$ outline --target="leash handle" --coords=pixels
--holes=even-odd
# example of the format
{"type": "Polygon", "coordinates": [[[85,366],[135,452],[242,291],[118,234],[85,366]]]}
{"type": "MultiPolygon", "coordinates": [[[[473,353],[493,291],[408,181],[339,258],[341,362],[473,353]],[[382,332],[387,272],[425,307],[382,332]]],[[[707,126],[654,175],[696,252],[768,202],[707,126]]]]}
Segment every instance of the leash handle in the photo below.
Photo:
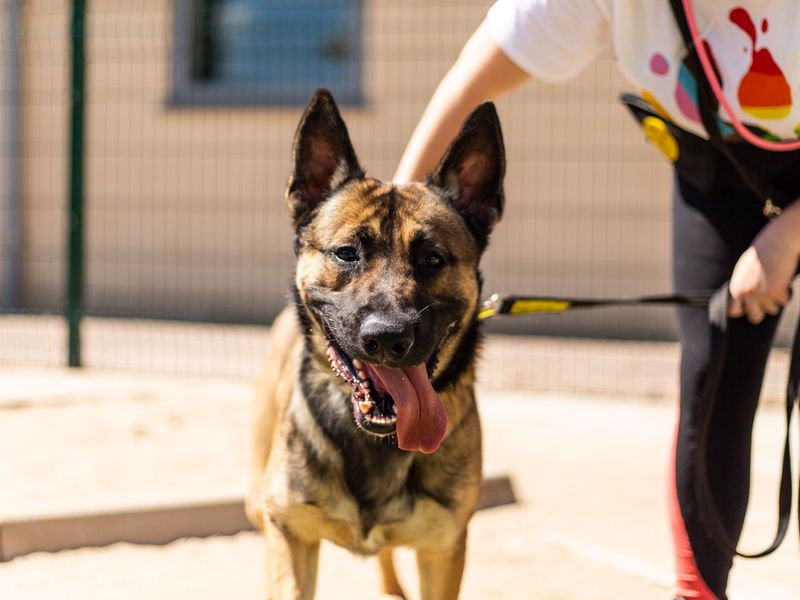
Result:
{"type": "Polygon", "coordinates": [[[695,494],[702,521],[710,538],[720,549],[730,554],[746,558],[759,558],[769,555],[780,546],[788,530],[792,500],[792,478],[790,452],[790,429],[792,414],[800,392],[800,328],[795,336],[791,358],[791,365],[785,405],[786,426],[781,479],[779,484],[778,523],[775,536],[771,544],[762,551],[753,553],[740,552],[737,548],[737,542],[730,534],[719,513],[710,485],[707,460],[708,436],[726,355],[728,340],[728,318],[727,314],[729,297],[727,281],[713,296],[709,305],[709,316],[711,328],[711,357],[705,386],[695,404],[700,412],[700,429],[696,449],[695,472],[695,494]]]}

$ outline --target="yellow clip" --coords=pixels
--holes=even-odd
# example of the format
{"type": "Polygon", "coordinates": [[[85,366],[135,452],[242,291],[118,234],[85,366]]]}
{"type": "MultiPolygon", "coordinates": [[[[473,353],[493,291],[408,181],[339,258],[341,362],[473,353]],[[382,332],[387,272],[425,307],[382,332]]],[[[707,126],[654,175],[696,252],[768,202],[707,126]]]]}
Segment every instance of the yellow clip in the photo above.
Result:
{"type": "Polygon", "coordinates": [[[499,294],[495,293],[489,298],[483,304],[477,315],[477,321],[483,321],[496,315],[500,299],[499,294]]]}
{"type": "Polygon", "coordinates": [[[571,304],[569,301],[540,299],[529,299],[531,300],[522,299],[514,302],[510,309],[510,315],[537,313],[560,313],[565,311],[570,308],[571,304]]]}
{"type": "Polygon", "coordinates": [[[665,157],[672,162],[677,162],[679,155],[679,147],[677,141],[667,127],[666,123],[662,120],[653,116],[647,116],[642,121],[642,127],[646,136],[665,157]]]}
{"type": "Polygon", "coordinates": [[[782,214],[782,209],[778,206],[768,197],[765,201],[762,211],[764,216],[770,219],[774,219],[782,214]]]}
{"type": "Polygon", "coordinates": [[[478,312],[477,317],[477,321],[482,321],[492,317],[497,314],[495,307],[489,307],[487,308],[483,308],[478,312]]]}

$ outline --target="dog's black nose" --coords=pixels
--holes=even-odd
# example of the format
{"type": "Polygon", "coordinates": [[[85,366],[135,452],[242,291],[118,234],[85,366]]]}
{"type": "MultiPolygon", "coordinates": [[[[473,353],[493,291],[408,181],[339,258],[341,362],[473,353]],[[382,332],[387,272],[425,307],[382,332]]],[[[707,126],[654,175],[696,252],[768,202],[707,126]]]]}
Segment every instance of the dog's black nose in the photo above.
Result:
{"type": "Polygon", "coordinates": [[[360,339],[361,347],[366,354],[373,358],[387,360],[398,360],[406,357],[414,342],[414,329],[413,322],[405,319],[398,320],[373,314],[368,316],[362,323],[360,329],[360,339]]]}

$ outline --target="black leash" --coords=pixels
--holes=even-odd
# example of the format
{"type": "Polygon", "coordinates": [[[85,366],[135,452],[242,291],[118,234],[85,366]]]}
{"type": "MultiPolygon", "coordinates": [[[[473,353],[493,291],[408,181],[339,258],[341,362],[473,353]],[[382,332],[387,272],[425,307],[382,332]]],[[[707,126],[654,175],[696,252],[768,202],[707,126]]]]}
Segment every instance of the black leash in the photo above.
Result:
{"type": "Polygon", "coordinates": [[[495,294],[485,301],[477,316],[479,322],[498,315],[556,314],[575,309],[617,306],[646,305],[682,305],[709,309],[711,351],[705,385],[695,403],[700,413],[700,430],[696,446],[695,489],[696,499],[702,520],[709,536],[719,548],[730,554],[748,558],[763,557],[775,551],[782,542],[788,530],[792,501],[792,482],[790,440],[790,426],[794,407],[800,400],[800,327],[794,339],[785,408],[786,428],[778,507],[778,525],[774,540],[766,549],[755,553],[738,552],[736,542],[721,519],[710,485],[707,461],[709,432],[726,355],[728,339],[727,333],[729,292],[727,282],[719,289],[677,294],[605,299],[543,296],[501,295],[495,294]]]}
{"type": "MultiPolygon", "coordinates": [[[[712,298],[708,308],[711,327],[711,360],[705,388],[695,404],[701,412],[701,428],[696,449],[695,492],[701,518],[709,536],[719,548],[730,554],[748,558],[763,557],[775,551],[783,541],[788,529],[792,500],[792,482],[789,433],[792,414],[798,398],[800,377],[800,334],[796,334],[793,346],[790,373],[786,397],[786,431],[778,507],[779,516],[775,537],[768,547],[757,553],[745,553],[737,551],[737,542],[727,529],[721,518],[710,486],[707,463],[708,436],[727,347],[727,329],[728,287],[726,283],[712,298]]],[[[777,191],[765,181],[761,180],[740,163],[722,137],[717,118],[713,92],[702,68],[681,1],[670,0],[670,6],[687,49],[686,64],[697,84],[699,113],[711,143],[735,168],[745,184],[763,206],[762,213],[769,218],[780,216],[780,209],[773,200],[778,197],[777,191]]]]}
{"type": "Polygon", "coordinates": [[[482,321],[497,315],[549,314],[561,313],[573,309],[619,306],[644,305],[685,305],[699,307],[707,307],[715,289],[669,295],[642,296],[631,298],[608,298],[604,299],[564,297],[508,295],[493,294],[489,299],[485,301],[478,313],[477,320],[482,321]]]}
{"type": "Polygon", "coordinates": [[[727,315],[729,295],[727,282],[711,299],[709,306],[709,315],[711,327],[711,360],[705,386],[695,404],[700,411],[700,429],[696,450],[695,494],[701,518],[709,536],[718,547],[729,554],[747,558],[760,558],[774,552],[781,544],[788,530],[792,501],[792,477],[790,453],[790,429],[792,414],[800,392],[800,331],[795,336],[791,357],[791,365],[787,388],[785,409],[786,427],[781,477],[779,486],[778,519],[777,531],[771,544],[761,552],[747,553],[737,551],[737,543],[721,519],[710,485],[707,462],[708,448],[708,436],[721,376],[726,356],[728,339],[727,332],[728,319],[727,315]]]}

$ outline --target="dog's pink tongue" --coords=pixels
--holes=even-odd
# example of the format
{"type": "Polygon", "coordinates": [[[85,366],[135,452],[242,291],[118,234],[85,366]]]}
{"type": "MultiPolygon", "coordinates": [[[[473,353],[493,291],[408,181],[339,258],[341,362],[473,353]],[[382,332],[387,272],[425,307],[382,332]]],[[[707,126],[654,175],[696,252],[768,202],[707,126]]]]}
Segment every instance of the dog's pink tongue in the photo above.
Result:
{"type": "Polygon", "coordinates": [[[397,409],[397,426],[398,446],[402,449],[412,451],[420,450],[424,453],[431,453],[437,450],[445,436],[448,419],[443,403],[429,381],[425,365],[421,364],[407,369],[391,368],[374,365],[370,365],[371,370],[377,375],[385,389],[394,399],[397,409]]]}

